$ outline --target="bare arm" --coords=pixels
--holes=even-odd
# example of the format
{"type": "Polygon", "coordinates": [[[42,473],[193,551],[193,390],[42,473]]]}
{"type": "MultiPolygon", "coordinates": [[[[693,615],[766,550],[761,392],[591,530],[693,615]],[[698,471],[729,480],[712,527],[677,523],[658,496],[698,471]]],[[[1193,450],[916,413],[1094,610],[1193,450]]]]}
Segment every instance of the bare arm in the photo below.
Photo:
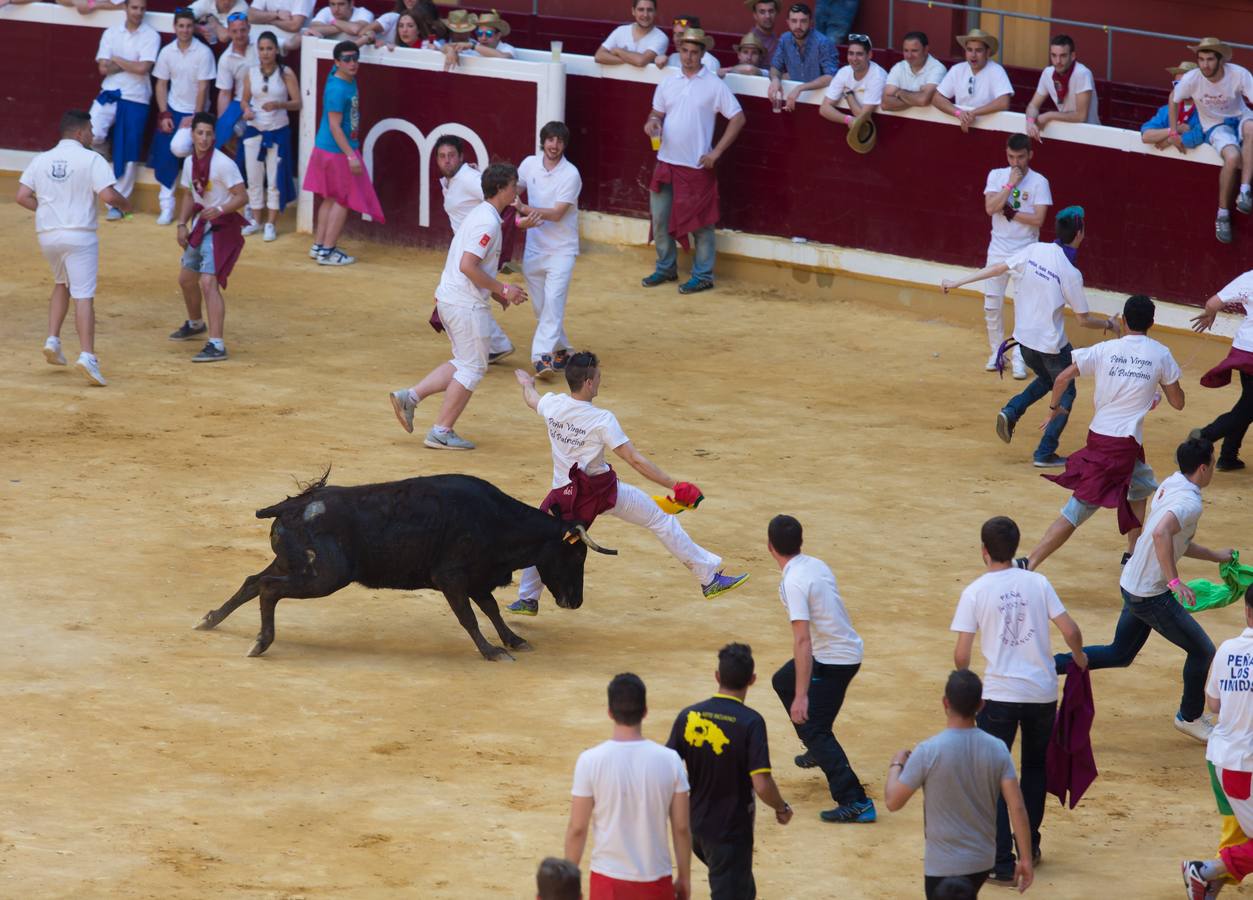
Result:
{"type": "Polygon", "coordinates": [[[519,216],[529,216],[533,214],[542,220],[551,221],[558,221],[575,205],[569,202],[560,202],[550,208],[539,208],[520,203],[518,207],[519,216]]]}
{"type": "Polygon", "coordinates": [[[16,199],[17,204],[30,211],[36,211],[38,206],[38,202],[34,191],[26,185],[19,184],[16,199]]]}
{"type": "Polygon", "coordinates": [[[1117,320],[1113,317],[1099,316],[1088,313],[1083,313],[1075,312],[1076,319],[1083,327],[1098,330],[1120,332],[1120,328],[1117,320]]]}
{"type": "Polygon", "coordinates": [[[166,79],[157,79],[155,83],[154,94],[156,103],[159,113],[164,113],[169,112],[168,99],[169,81],[166,79]]]}
{"type": "Polygon", "coordinates": [[[811,681],[813,660],[809,620],[797,620],[791,622],[793,633],[793,652],[795,668],[795,693],[793,702],[789,711],[792,721],[796,724],[804,724],[808,719],[808,687],[811,681]]]}
{"type": "Polygon", "coordinates": [[[1168,402],[1175,410],[1183,410],[1185,403],[1185,397],[1184,392],[1179,382],[1174,383],[1162,386],[1162,391],[1168,402]]]}
{"type": "MultiPolygon", "coordinates": [[[[1086,122],[1092,99],[1093,94],[1090,90],[1076,94],[1076,109],[1069,111],[1054,110],[1042,113],[1036,116],[1036,133],[1038,136],[1038,130],[1053,121],[1080,123],[1086,122]]],[[[1028,119],[1032,118],[1029,108],[1028,119]]]]}
{"type": "Polygon", "coordinates": [[[199,112],[205,109],[211,80],[200,80],[197,85],[197,93],[195,111],[199,112]]]}
{"type": "Polygon", "coordinates": [[[967,284],[1002,275],[1009,271],[1009,267],[1002,262],[984,268],[955,281],[945,279],[941,285],[945,293],[967,284]]]}
{"type": "Polygon", "coordinates": [[[884,796],[884,801],[889,811],[897,811],[904,807],[915,792],[915,789],[901,782],[899,777],[907,760],[911,754],[909,750],[901,750],[892,758],[885,781],[884,796]]]}
{"type": "Polygon", "coordinates": [[[961,111],[958,108],[950,99],[937,90],[932,97],[932,105],[940,111],[953,116],[959,116],[961,111]]]}
{"type": "Polygon", "coordinates": [[[742,111],[729,119],[727,125],[719,142],[711,151],[700,158],[701,166],[707,169],[712,169],[718,160],[736,139],[743,128],[746,120],[742,111]]]}
{"type": "Polygon", "coordinates": [[[1086,669],[1088,664],[1087,658],[1083,648],[1083,640],[1081,630],[1068,613],[1064,613],[1052,619],[1072,653],[1074,659],[1081,669],[1086,669]]]}
{"type": "Polygon", "coordinates": [[[1030,843],[1030,826],[1021,790],[1017,779],[1012,777],[1001,780],[1002,795],[1007,807],[1012,831],[1016,841],[1018,850],[1015,874],[1019,893],[1024,892],[1031,884],[1033,880],[1032,850],[1030,843]]]}
{"type": "Polygon", "coordinates": [[[970,665],[975,632],[959,632],[956,641],[954,649],[954,668],[961,670],[968,669],[970,665]]]}
{"type": "Polygon", "coordinates": [[[146,75],[150,73],[154,65],[154,61],[135,61],[125,60],[115,56],[111,61],[119,70],[138,75],[146,75]]]}
{"type": "Polygon", "coordinates": [[[594,805],[594,797],[572,797],[571,811],[564,843],[564,857],[575,865],[579,865],[586,846],[590,821],[594,805]]]}
{"type": "Polygon", "coordinates": [[[1037,229],[1043,226],[1047,218],[1050,206],[1046,204],[1036,206],[1033,212],[1029,213],[1022,211],[1018,211],[1014,218],[1015,222],[1021,222],[1037,229]]]}
{"type": "Polygon", "coordinates": [[[327,113],[329,129],[335,142],[343,154],[348,158],[351,169],[355,163],[359,168],[360,164],[356,152],[352,147],[342,127],[343,115],[342,111],[332,110],[327,113]]]}
{"type": "Polygon", "coordinates": [[[982,116],[996,112],[1008,110],[1010,105],[1010,95],[1004,94],[995,99],[989,103],[977,108],[970,113],[974,116],[982,116]]]}
{"type": "Polygon", "coordinates": [[[478,289],[488,291],[501,302],[502,307],[507,307],[510,303],[519,304],[527,299],[525,291],[518,286],[501,282],[494,277],[484,273],[480,267],[483,259],[466,250],[462,255],[459,265],[459,270],[478,289]]]}
{"type": "Polygon", "coordinates": [[[624,460],[643,476],[653,482],[668,489],[672,489],[678,482],[649,460],[629,441],[614,449],[614,453],[624,460]]]}
{"type": "Polygon", "coordinates": [[[479,43],[475,48],[479,55],[486,58],[513,59],[512,53],[508,51],[503,51],[495,47],[492,47],[479,43]]]}
{"type": "Polygon", "coordinates": [[[285,86],[286,84],[289,99],[281,106],[289,111],[299,111],[302,107],[302,99],[298,80],[293,70],[289,67],[284,69],[283,75],[285,86]]]}
{"type": "Polygon", "coordinates": [[[612,66],[624,64],[625,60],[616,55],[616,52],[601,45],[597,49],[594,55],[594,61],[599,64],[612,66]]]}
{"type": "Polygon", "coordinates": [[[657,56],[656,52],[649,50],[641,52],[630,51],[623,48],[619,48],[611,51],[619,63],[626,63],[638,67],[645,67],[651,64],[656,60],[657,56]]]}
{"type": "Polygon", "coordinates": [[[885,86],[882,108],[891,111],[898,111],[910,108],[920,108],[930,106],[936,93],[937,84],[926,84],[920,90],[912,91],[892,85],[885,86]]]}
{"type": "Polygon", "coordinates": [[[251,6],[248,12],[248,17],[250,24],[255,25],[278,24],[278,13],[267,10],[261,10],[251,6]]]}
{"type": "Polygon", "coordinates": [[[129,199],[116,190],[112,185],[99,192],[99,197],[112,207],[119,209],[124,213],[131,212],[131,205],[129,199]]]}
{"type": "Polygon", "coordinates": [[[1221,564],[1231,561],[1232,556],[1232,549],[1226,549],[1215,551],[1195,543],[1190,543],[1184,554],[1185,557],[1221,564]]]}
{"type": "Polygon", "coordinates": [[[648,117],[643,127],[646,134],[653,138],[661,135],[665,114],[655,109],[651,109],[648,117]]]}
{"type": "Polygon", "coordinates": [[[192,193],[189,189],[182,188],[178,204],[176,237],[179,246],[185,249],[188,245],[188,232],[189,224],[193,214],[194,204],[192,193]]]}
{"type": "Polygon", "coordinates": [[[206,220],[212,220],[218,217],[243,208],[247,203],[246,185],[242,182],[230,188],[230,197],[226,202],[203,210],[200,216],[206,220]]]}
{"type": "Polygon", "coordinates": [[[1039,130],[1045,122],[1040,121],[1040,109],[1047,98],[1048,94],[1037,91],[1033,96],[1025,112],[1026,132],[1030,138],[1042,141],[1039,130]]]}
{"type": "Polygon", "coordinates": [[[791,817],[791,808],[782,797],[772,776],[769,772],[760,772],[751,775],[753,786],[758,797],[775,811],[776,817],[780,824],[786,824],[791,817]]]}
{"type": "MultiPolygon", "coordinates": [[[[227,108],[234,98],[233,90],[219,90],[217,101],[217,115],[219,119],[223,116],[227,108]]],[[[243,83],[243,98],[241,103],[246,119],[248,107],[247,101],[248,91],[248,83],[246,79],[243,83]]]]}
{"type": "Polygon", "coordinates": [[[541,398],[535,388],[535,378],[528,373],[518,368],[515,372],[515,377],[521,386],[523,398],[528,407],[536,411],[541,398]]]}
{"type": "Polygon", "coordinates": [[[675,896],[684,900],[690,895],[692,840],[690,826],[690,796],[688,792],[674,793],[671,801],[669,813],[675,857],[675,896]]]}

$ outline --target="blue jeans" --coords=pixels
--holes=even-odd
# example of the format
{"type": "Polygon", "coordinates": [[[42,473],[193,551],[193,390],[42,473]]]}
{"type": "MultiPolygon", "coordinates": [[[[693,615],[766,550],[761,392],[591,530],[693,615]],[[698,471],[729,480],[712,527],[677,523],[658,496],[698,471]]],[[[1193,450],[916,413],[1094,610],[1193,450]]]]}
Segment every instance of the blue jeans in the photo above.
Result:
{"type": "MultiPolygon", "coordinates": [[[[1016,733],[1021,729],[1022,737],[1019,777],[1031,831],[1030,844],[1032,854],[1040,848],[1040,828],[1045,810],[1046,790],[1045,760],[1056,716],[1057,702],[1022,703],[987,700],[976,719],[980,729],[1003,741],[1011,751],[1016,733]]],[[[997,802],[996,875],[1012,877],[1015,867],[1014,843],[1006,805],[1002,797],[997,802]]]]}
{"type": "MultiPolygon", "coordinates": [[[[1010,400],[1003,409],[1013,425],[1023,416],[1028,408],[1038,400],[1051,394],[1055,377],[1071,364],[1072,347],[1068,342],[1057,354],[1045,354],[1020,345],[1024,363],[1036,374],[1036,378],[1019,394],[1010,400]]],[[[1059,402],[1066,412],[1052,420],[1046,429],[1033,455],[1036,461],[1044,460],[1056,453],[1062,433],[1065,427],[1077,393],[1073,379],[1059,402]]]]}
{"type": "MultiPolygon", "coordinates": [[[[673,187],[665,183],[658,192],[650,192],[650,209],[657,256],[657,272],[672,274],[677,273],[677,243],[668,230],[673,200],[673,187]]],[[[713,282],[713,271],[716,254],[715,228],[711,225],[693,232],[694,251],[692,279],[713,282]]]]}
{"type": "MultiPolygon", "coordinates": [[[[1205,681],[1216,649],[1205,631],[1169,591],[1153,597],[1141,598],[1122,590],[1124,605],[1116,627],[1113,644],[1085,647],[1084,652],[1088,657],[1090,670],[1129,666],[1154,630],[1188,654],[1182,671],[1183,689],[1178,715],[1190,722],[1203,714],[1205,681]]],[[[1055,661],[1059,674],[1064,673],[1072,654],[1057,654],[1055,661]]]]}
{"type": "Polygon", "coordinates": [[[817,0],[814,15],[814,28],[829,37],[837,44],[845,44],[851,26],[859,10],[860,0],[817,0]]]}

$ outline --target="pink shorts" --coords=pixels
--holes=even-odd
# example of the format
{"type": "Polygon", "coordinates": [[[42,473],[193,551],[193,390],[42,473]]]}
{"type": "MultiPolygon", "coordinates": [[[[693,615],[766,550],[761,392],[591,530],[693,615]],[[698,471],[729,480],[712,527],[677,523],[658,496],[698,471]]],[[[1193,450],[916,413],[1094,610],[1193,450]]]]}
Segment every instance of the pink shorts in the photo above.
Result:
{"type": "Polygon", "coordinates": [[[332,200],[347,208],[372,217],[376,222],[384,223],[385,219],[368,173],[363,170],[360,175],[353,175],[349,167],[347,157],[341,153],[335,153],[315,147],[311,155],[302,188],[332,200]]]}

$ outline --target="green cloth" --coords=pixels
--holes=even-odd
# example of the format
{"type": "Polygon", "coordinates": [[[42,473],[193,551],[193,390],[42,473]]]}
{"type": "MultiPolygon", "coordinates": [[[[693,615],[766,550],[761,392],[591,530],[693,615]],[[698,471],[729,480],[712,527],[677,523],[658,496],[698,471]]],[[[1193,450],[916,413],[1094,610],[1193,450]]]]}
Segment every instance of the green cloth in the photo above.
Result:
{"type": "Polygon", "coordinates": [[[1196,613],[1204,610],[1221,608],[1232,604],[1243,597],[1253,583],[1253,567],[1239,564],[1239,551],[1233,551],[1232,560],[1220,565],[1220,574],[1223,579],[1221,584],[1202,579],[1188,581],[1188,587],[1196,594],[1196,602],[1194,606],[1181,605],[1191,613],[1196,613]]]}
{"type": "Polygon", "coordinates": [[[1210,782],[1214,793],[1217,805],[1218,811],[1221,815],[1228,816],[1234,815],[1232,809],[1218,778],[1214,765],[1207,761],[1207,766],[1210,778],[1210,782]]]}

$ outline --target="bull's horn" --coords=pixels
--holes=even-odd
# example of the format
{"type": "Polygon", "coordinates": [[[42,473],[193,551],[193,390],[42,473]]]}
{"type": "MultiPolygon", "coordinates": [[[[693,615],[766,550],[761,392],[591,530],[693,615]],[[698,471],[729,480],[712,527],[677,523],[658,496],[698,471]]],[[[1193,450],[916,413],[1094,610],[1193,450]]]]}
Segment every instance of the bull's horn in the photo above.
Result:
{"type": "Polygon", "coordinates": [[[574,529],[580,540],[591,549],[597,552],[607,555],[618,555],[617,549],[607,549],[600,546],[590,538],[585,527],[581,525],[575,525],[574,529]]]}

